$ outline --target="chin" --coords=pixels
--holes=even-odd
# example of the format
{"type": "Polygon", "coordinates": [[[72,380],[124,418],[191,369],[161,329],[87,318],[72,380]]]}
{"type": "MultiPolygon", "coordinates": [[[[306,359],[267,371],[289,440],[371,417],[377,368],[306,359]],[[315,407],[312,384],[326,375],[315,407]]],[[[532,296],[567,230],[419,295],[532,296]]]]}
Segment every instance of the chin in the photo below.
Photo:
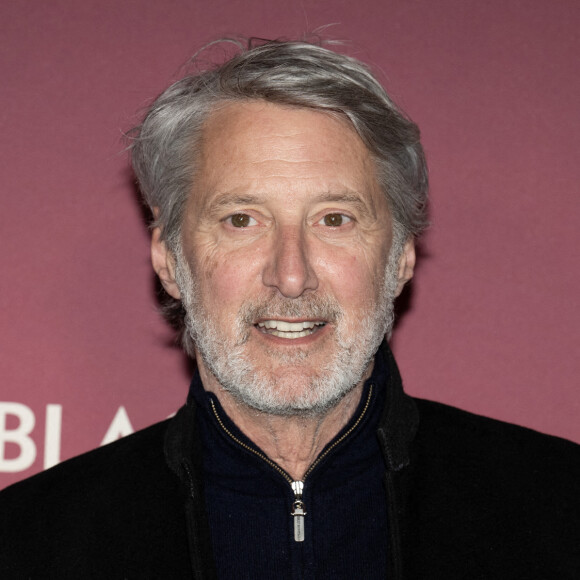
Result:
{"type": "Polygon", "coordinates": [[[250,408],[267,414],[279,416],[310,416],[326,414],[338,404],[358,383],[361,377],[348,376],[341,372],[324,372],[320,374],[305,371],[301,373],[294,367],[282,372],[275,373],[251,372],[245,373],[244,380],[231,380],[223,375],[217,378],[224,389],[241,403],[250,408]]]}

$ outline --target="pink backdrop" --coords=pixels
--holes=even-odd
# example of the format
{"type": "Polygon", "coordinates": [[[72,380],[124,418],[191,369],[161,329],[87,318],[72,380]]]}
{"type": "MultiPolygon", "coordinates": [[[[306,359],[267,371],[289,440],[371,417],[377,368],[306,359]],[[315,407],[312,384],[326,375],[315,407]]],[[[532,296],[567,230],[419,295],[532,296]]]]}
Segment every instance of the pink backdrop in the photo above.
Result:
{"type": "Polygon", "coordinates": [[[170,333],[156,314],[147,238],[122,149],[121,133],[136,121],[136,113],[176,75],[186,58],[207,41],[223,35],[296,36],[326,24],[337,23],[328,34],[353,41],[346,51],[374,65],[395,97],[422,127],[431,170],[433,227],[426,237],[408,311],[399,324],[394,344],[408,392],[580,441],[579,400],[577,391],[579,307],[578,228],[580,76],[578,72],[580,5],[576,0],[490,0],[481,3],[462,0],[318,0],[295,2],[276,0],[180,0],[120,2],[116,0],[25,0],[0,7],[1,174],[0,411],[0,487],[132,430],[165,418],[183,402],[189,378],[185,358],[170,346],[170,333]]]}

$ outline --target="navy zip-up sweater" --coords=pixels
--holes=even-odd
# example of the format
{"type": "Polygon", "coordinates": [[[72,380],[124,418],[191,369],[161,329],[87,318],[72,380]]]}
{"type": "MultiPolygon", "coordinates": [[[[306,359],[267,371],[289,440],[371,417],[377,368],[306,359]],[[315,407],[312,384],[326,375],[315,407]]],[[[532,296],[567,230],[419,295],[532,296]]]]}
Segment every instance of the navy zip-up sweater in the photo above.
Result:
{"type": "Polygon", "coordinates": [[[205,499],[218,578],[248,579],[269,577],[284,580],[354,578],[358,576],[369,580],[386,578],[387,506],[383,478],[385,467],[376,432],[384,402],[384,390],[375,388],[377,384],[386,384],[387,367],[382,358],[378,356],[371,378],[366,382],[359,405],[350,421],[323,450],[305,477],[301,500],[304,512],[304,541],[295,541],[293,506],[296,496],[291,486],[292,478],[263,454],[228,418],[214,395],[205,391],[198,376],[194,377],[190,392],[197,405],[197,422],[204,451],[204,477],[205,499]]]}
{"type": "MultiPolygon", "coordinates": [[[[376,387],[384,390],[385,404],[376,431],[385,467],[384,479],[388,526],[385,547],[388,580],[514,580],[578,580],[580,567],[580,447],[570,442],[405,395],[392,354],[385,345],[382,352],[389,364],[389,381],[376,387]]],[[[215,559],[205,502],[202,445],[196,420],[195,404],[191,401],[173,418],[72,460],[0,492],[0,576],[1,580],[40,579],[216,579],[215,559]]],[[[254,539],[248,536],[239,553],[254,539]]],[[[353,576],[338,574],[337,580],[353,576]]]]}

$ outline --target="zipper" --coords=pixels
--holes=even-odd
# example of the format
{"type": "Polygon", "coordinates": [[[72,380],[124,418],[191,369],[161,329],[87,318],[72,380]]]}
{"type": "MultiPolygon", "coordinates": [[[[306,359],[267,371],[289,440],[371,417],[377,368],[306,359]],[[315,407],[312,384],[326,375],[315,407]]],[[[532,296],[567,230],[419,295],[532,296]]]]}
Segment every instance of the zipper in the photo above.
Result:
{"type": "Polygon", "coordinates": [[[291,514],[293,516],[294,528],[294,540],[297,542],[303,542],[305,537],[304,524],[304,517],[306,514],[302,500],[302,493],[304,485],[303,481],[298,480],[292,482],[291,486],[295,496],[295,500],[293,503],[293,508],[291,514]]]}
{"type": "Polygon", "coordinates": [[[364,406],[359,416],[352,426],[339,438],[335,441],[325,450],[321,453],[309,467],[301,480],[294,480],[286,471],[260,451],[249,446],[234,435],[225,425],[222,420],[212,399],[210,401],[213,413],[220,426],[227,435],[241,447],[259,457],[277,471],[289,484],[294,494],[294,500],[290,514],[293,518],[294,526],[294,540],[297,542],[303,542],[305,538],[305,533],[304,518],[307,514],[303,500],[303,492],[306,479],[317,465],[334,449],[348,437],[357,427],[367,412],[372,396],[374,384],[369,385],[369,392],[364,406]]]}

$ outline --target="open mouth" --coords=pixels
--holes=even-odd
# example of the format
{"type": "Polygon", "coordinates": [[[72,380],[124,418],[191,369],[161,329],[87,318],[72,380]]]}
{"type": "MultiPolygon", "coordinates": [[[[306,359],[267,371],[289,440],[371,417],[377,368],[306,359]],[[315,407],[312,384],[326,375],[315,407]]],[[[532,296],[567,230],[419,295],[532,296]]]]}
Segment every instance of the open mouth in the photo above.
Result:
{"type": "Polygon", "coordinates": [[[264,320],[255,325],[261,332],[282,338],[291,339],[296,339],[308,336],[316,332],[327,323],[323,321],[311,321],[289,322],[278,320],[264,320]]]}

